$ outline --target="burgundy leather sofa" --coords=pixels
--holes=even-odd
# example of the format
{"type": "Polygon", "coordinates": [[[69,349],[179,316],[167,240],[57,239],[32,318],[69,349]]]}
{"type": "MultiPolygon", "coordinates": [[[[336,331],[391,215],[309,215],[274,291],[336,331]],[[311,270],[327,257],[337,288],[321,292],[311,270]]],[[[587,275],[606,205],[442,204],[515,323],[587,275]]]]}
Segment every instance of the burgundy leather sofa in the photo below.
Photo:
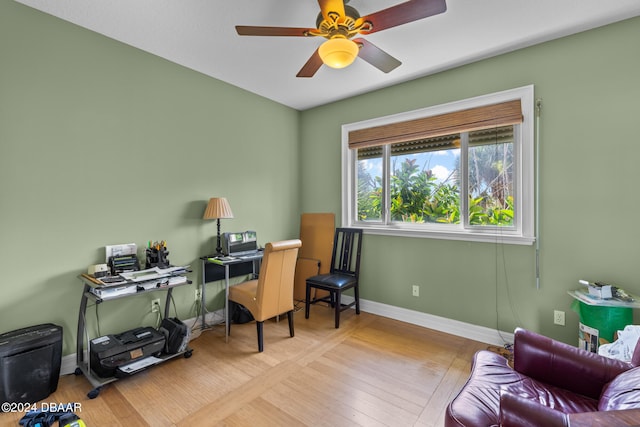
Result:
{"type": "Polygon", "coordinates": [[[613,426],[622,425],[640,425],[640,366],[640,345],[636,346],[631,363],[600,356],[523,329],[516,329],[514,343],[514,365],[512,369],[504,357],[489,351],[480,351],[475,354],[470,377],[459,393],[449,404],[445,416],[445,427],[472,426],[516,426],[521,427],[593,425],[613,426]]]}

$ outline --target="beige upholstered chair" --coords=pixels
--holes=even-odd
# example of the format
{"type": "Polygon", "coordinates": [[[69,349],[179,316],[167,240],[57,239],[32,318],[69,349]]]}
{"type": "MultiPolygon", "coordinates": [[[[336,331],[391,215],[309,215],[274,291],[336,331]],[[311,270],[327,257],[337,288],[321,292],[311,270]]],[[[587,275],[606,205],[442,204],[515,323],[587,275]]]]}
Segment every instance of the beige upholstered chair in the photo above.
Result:
{"type": "Polygon", "coordinates": [[[263,352],[263,322],[278,315],[287,313],[289,325],[290,337],[294,337],[293,310],[293,296],[294,274],[298,251],[302,244],[299,239],[268,243],[266,245],[258,279],[248,281],[229,287],[229,300],[242,305],[248,309],[256,320],[259,352],[263,352]]]}

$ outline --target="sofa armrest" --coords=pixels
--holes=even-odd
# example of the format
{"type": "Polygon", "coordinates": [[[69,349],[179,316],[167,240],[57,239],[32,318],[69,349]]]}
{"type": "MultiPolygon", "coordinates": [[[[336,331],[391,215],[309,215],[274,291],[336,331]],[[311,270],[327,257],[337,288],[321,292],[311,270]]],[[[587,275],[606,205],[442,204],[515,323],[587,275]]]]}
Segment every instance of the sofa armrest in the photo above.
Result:
{"type": "Polygon", "coordinates": [[[537,427],[541,426],[550,427],[569,427],[569,419],[567,415],[554,409],[541,405],[535,401],[528,399],[509,393],[502,393],[500,399],[500,427],[537,427]]]}
{"type": "Polygon", "coordinates": [[[539,381],[581,394],[597,400],[605,384],[612,380],[619,374],[632,368],[631,364],[619,360],[607,358],[523,329],[519,328],[515,330],[514,349],[514,369],[518,372],[539,381]]]}

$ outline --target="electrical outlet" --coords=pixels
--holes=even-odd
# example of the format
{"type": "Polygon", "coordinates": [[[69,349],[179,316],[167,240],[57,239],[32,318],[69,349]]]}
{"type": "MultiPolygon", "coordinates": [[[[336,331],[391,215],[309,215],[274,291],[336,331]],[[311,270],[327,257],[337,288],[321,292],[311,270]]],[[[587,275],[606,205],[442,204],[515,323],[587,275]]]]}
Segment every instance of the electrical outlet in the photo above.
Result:
{"type": "Polygon", "coordinates": [[[565,312],[563,311],[558,310],[554,310],[554,324],[564,326],[565,324],[565,312]]]}
{"type": "Polygon", "coordinates": [[[417,285],[413,285],[412,288],[412,295],[415,297],[419,297],[419,286],[417,285]]]}
{"type": "Polygon", "coordinates": [[[152,313],[159,312],[160,310],[160,299],[153,299],[151,302],[151,311],[152,313]]]}
{"type": "Polygon", "coordinates": [[[195,301],[200,301],[202,297],[202,291],[200,287],[197,287],[195,290],[195,301]]]}

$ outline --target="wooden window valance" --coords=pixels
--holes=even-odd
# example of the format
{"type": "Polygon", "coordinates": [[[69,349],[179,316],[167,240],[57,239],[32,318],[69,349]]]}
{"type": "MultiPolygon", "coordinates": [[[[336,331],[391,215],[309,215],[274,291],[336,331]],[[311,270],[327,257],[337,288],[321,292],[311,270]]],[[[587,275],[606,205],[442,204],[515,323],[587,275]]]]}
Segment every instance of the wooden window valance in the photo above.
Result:
{"type": "Polygon", "coordinates": [[[356,130],[349,131],[349,149],[357,149],[434,138],[446,135],[479,130],[521,123],[523,119],[521,101],[517,99],[500,103],[478,107],[427,117],[356,130]]]}

